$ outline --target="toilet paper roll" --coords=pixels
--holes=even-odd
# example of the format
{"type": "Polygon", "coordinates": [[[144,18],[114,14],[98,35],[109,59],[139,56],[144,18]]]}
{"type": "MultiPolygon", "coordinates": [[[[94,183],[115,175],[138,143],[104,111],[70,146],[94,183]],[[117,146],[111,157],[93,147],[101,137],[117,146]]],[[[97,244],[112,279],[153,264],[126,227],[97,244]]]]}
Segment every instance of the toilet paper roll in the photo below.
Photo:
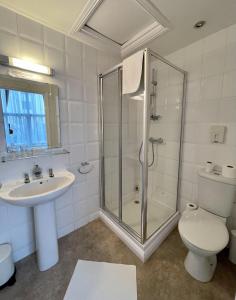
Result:
{"type": "Polygon", "coordinates": [[[187,203],[186,206],[186,210],[191,211],[191,210],[195,210],[199,207],[194,203],[187,203]]]}
{"type": "Polygon", "coordinates": [[[222,176],[229,178],[236,178],[236,167],[233,165],[226,165],[222,167],[222,176]]]}

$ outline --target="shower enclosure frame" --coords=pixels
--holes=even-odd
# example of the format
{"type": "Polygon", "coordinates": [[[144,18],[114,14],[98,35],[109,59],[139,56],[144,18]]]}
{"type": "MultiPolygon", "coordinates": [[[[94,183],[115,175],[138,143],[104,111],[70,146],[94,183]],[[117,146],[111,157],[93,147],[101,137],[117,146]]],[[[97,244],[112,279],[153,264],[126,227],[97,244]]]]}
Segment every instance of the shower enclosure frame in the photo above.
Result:
{"type": "MultiPolygon", "coordinates": [[[[179,155],[177,190],[176,209],[175,215],[179,213],[180,180],[183,142],[184,118],[186,97],[187,72],[176,66],[158,54],[147,48],[143,50],[144,54],[144,98],[143,121],[143,153],[142,176],[141,183],[142,187],[141,216],[141,236],[129,226],[122,221],[122,144],[122,69],[122,64],[117,65],[105,72],[98,75],[99,112],[99,130],[100,152],[100,209],[105,212],[107,217],[118,224],[122,228],[137,242],[143,246],[150,239],[163,227],[157,228],[147,239],[147,207],[148,171],[148,135],[149,117],[150,97],[150,77],[149,73],[150,57],[152,56],[173,68],[183,74],[183,89],[181,107],[181,120],[179,155]],[[118,82],[120,106],[119,107],[119,210],[118,208],[119,214],[117,216],[105,207],[105,191],[104,148],[104,127],[103,104],[103,78],[114,72],[118,72],[118,82]]],[[[169,219],[173,217],[172,215],[169,219]]]]}

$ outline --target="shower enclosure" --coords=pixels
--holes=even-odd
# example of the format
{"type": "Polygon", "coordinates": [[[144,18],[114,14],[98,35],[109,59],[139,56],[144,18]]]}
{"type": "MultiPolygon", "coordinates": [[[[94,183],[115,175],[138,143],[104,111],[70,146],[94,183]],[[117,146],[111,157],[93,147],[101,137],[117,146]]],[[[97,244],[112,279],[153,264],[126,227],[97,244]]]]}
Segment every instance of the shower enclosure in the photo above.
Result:
{"type": "MultiPolygon", "coordinates": [[[[101,166],[100,170],[101,202],[101,218],[111,225],[113,229],[132,249],[136,246],[145,251],[145,246],[152,243],[152,249],[148,251],[150,255],[177,223],[179,214],[178,209],[179,184],[182,139],[183,129],[183,115],[185,98],[186,72],[175,66],[149,49],[144,49],[143,54],[142,79],[140,91],[135,94],[122,94],[122,64],[104,73],[99,75],[100,121],[100,152],[101,166]],[[133,248],[132,243],[136,243],[133,248]]],[[[142,259],[145,260],[147,255],[143,255],[142,259]]]]}

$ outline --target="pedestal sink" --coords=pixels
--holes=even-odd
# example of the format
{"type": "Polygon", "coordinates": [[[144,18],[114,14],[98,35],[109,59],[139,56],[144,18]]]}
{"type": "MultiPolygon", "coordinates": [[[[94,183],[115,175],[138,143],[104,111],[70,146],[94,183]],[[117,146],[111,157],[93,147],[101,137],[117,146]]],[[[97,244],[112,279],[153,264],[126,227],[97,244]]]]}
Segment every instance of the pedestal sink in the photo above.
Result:
{"type": "Polygon", "coordinates": [[[34,211],[34,218],[37,254],[38,260],[38,264],[40,271],[44,271],[56,264],[59,258],[56,226],[55,205],[53,200],[66,192],[73,183],[76,177],[71,173],[67,171],[57,172],[54,177],[45,177],[41,179],[38,179],[26,184],[21,181],[10,182],[3,185],[0,191],[0,199],[10,204],[15,205],[29,207],[33,207],[34,211]]]}

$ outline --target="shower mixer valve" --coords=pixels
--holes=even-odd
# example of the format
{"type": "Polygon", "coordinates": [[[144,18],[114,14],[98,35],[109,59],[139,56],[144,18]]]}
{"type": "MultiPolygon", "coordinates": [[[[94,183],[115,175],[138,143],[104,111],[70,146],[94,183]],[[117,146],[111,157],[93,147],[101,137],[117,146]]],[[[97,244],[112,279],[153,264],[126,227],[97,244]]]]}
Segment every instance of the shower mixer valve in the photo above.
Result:
{"type": "Polygon", "coordinates": [[[149,140],[150,143],[155,144],[163,144],[164,142],[163,138],[158,138],[156,139],[152,137],[150,137],[149,140]]]}
{"type": "Polygon", "coordinates": [[[151,114],[150,119],[154,121],[156,121],[160,119],[161,117],[161,115],[157,115],[151,114]]]}

